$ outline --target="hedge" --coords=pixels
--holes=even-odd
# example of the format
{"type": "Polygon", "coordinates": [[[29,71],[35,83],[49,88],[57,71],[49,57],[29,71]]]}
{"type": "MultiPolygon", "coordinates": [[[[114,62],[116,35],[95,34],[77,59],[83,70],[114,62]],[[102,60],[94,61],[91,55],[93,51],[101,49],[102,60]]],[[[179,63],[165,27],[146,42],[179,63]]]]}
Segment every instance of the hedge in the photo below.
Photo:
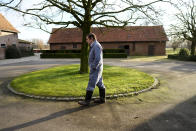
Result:
{"type": "Polygon", "coordinates": [[[28,49],[24,47],[14,46],[16,45],[11,45],[7,47],[6,50],[6,54],[5,52],[6,59],[12,59],[24,57],[29,56],[33,56],[34,55],[33,51],[33,47],[32,49],[28,49]]]}
{"type": "Polygon", "coordinates": [[[33,56],[34,55],[33,48],[29,49],[25,47],[18,47],[21,52],[21,56],[24,57],[29,56],[33,56]]]}
{"type": "MultiPolygon", "coordinates": [[[[40,56],[40,58],[80,58],[81,54],[80,56],[80,53],[42,53],[40,56]]],[[[125,53],[104,53],[103,56],[105,58],[127,58],[127,54],[125,53]]]]}
{"type": "MultiPolygon", "coordinates": [[[[81,50],[42,50],[41,53],[81,53],[81,50]]],[[[123,49],[105,49],[104,48],[103,53],[125,53],[125,50],[123,49]]]]}
{"type": "Polygon", "coordinates": [[[180,56],[177,54],[173,55],[168,55],[168,59],[174,59],[186,61],[196,61],[196,56],[180,56]]]}
{"type": "Polygon", "coordinates": [[[103,56],[105,58],[127,58],[127,54],[125,53],[104,53],[103,56]]]}
{"type": "Polygon", "coordinates": [[[40,56],[40,58],[80,58],[80,53],[42,53],[40,56]]]}
{"type": "Polygon", "coordinates": [[[41,53],[81,53],[81,50],[42,50],[41,53]]]}
{"type": "Polygon", "coordinates": [[[105,49],[104,48],[103,53],[125,53],[125,50],[123,49],[105,49]]]}
{"type": "Polygon", "coordinates": [[[11,45],[12,46],[8,46],[6,49],[6,52],[5,53],[6,59],[21,58],[22,56],[20,49],[18,47],[11,45]]]}

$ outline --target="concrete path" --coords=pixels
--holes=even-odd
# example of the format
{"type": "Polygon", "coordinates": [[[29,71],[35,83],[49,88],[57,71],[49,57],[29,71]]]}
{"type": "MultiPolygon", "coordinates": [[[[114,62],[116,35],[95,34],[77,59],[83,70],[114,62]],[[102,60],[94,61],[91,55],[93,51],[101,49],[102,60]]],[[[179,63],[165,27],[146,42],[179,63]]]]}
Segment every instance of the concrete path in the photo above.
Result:
{"type": "Polygon", "coordinates": [[[122,130],[145,131],[192,131],[196,130],[196,63],[188,62],[166,60],[160,61],[136,61],[124,59],[104,59],[105,64],[113,65],[132,68],[136,68],[159,78],[161,82],[161,86],[157,89],[142,94],[134,97],[121,98],[114,100],[108,100],[106,104],[98,105],[93,104],[89,107],[81,107],[75,102],[64,102],[42,101],[16,96],[9,92],[6,87],[8,82],[15,77],[24,73],[60,65],[80,63],[79,59],[59,59],[55,60],[49,59],[41,60],[37,57],[33,60],[31,59],[26,61],[9,63],[0,65],[0,131],[11,131],[15,130],[26,131],[36,130],[41,131],[48,131],[81,130],[122,130]]]}

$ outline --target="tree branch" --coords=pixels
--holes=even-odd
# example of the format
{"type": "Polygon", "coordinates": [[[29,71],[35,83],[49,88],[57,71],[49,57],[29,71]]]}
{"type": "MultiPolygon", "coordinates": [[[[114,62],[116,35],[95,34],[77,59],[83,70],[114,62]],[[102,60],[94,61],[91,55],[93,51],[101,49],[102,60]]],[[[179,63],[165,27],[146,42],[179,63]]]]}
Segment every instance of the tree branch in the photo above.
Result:
{"type": "Polygon", "coordinates": [[[56,0],[45,0],[47,1],[51,3],[51,4],[64,11],[68,13],[72,14],[73,17],[80,23],[82,23],[82,20],[77,16],[80,15],[78,16],[84,17],[84,15],[82,14],[77,11],[76,11],[71,7],[66,5],[61,2],[59,2],[56,0]]]}
{"type": "Polygon", "coordinates": [[[92,14],[92,16],[100,15],[111,14],[118,14],[126,11],[131,10],[134,8],[138,8],[136,9],[146,7],[155,3],[162,1],[162,2],[165,0],[157,0],[152,2],[151,2],[147,4],[141,5],[135,5],[137,4],[133,5],[133,4],[130,6],[120,10],[116,11],[101,12],[97,13],[99,12],[92,14]]]}

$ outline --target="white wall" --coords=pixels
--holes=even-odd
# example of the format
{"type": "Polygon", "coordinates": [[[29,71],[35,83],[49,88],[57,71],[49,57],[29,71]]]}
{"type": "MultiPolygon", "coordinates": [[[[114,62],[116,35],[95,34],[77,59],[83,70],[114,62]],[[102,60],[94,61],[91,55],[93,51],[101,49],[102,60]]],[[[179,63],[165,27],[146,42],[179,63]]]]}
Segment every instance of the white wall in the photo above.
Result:
{"type": "Polygon", "coordinates": [[[0,44],[6,44],[6,46],[14,44],[18,45],[18,37],[17,33],[2,32],[1,32],[0,35],[0,44]]]}

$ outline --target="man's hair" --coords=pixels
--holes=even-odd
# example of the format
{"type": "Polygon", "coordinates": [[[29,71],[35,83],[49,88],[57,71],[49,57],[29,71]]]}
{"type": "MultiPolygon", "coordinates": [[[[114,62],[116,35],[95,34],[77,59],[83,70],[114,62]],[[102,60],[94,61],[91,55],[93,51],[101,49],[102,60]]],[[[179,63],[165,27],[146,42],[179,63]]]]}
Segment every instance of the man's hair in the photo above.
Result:
{"type": "Polygon", "coordinates": [[[88,38],[92,40],[92,39],[95,40],[96,40],[96,35],[93,33],[89,33],[87,36],[88,38]]]}

